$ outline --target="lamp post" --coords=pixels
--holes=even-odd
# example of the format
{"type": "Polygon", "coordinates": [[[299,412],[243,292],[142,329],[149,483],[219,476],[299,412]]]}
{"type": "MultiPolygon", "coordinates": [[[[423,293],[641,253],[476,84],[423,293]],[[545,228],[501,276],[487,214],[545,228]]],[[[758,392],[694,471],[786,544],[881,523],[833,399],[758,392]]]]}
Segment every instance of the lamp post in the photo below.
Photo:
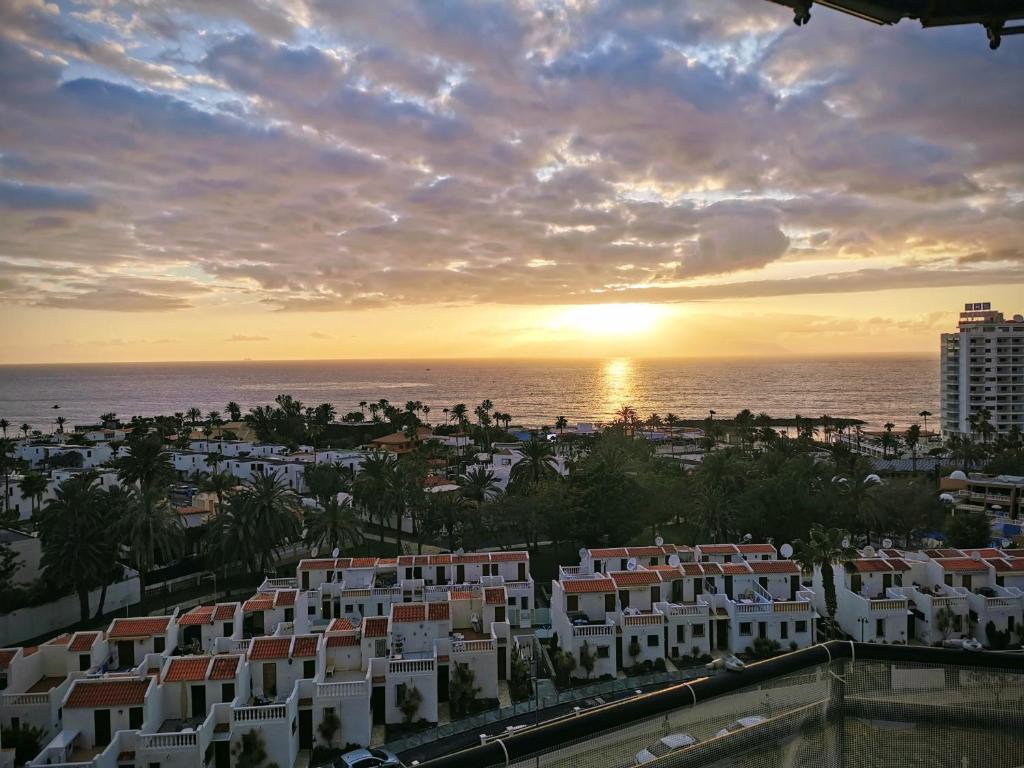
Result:
{"type": "Polygon", "coordinates": [[[865,637],[865,628],[869,621],[867,617],[862,616],[857,619],[857,621],[860,626],[861,637],[861,641],[863,644],[865,637]]]}

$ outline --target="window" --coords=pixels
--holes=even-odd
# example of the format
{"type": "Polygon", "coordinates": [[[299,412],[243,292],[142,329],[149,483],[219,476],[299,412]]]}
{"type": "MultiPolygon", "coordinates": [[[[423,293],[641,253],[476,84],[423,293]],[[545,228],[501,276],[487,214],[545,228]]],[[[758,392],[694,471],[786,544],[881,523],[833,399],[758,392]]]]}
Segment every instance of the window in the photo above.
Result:
{"type": "Polygon", "coordinates": [[[850,587],[851,591],[856,593],[860,593],[862,588],[862,578],[860,574],[852,574],[850,581],[850,587]]]}
{"type": "Polygon", "coordinates": [[[224,637],[230,637],[233,633],[233,622],[224,622],[224,637]]]}
{"type": "Polygon", "coordinates": [[[789,622],[783,621],[780,626],[780,639],[788,639],[789,635],[789,622]]]}
{"type": "Polygon", "coordinates": [[[294,608],[285,608],[284,613],[284,622],[294,622],[294,608]]]}
{"type": "Polygon", "coordinates": [[[143,722],[143,707],[133,707],[129,709],[129,728],[134,730],[141,729],[143,722]]]}
{"type": "Polygon", "coordinates": [[[504,622],[506,619],[506,613],[505,606],[497,606],[495,609],[495,622],[504,622]]]}
{"type": "Polygon", "coordinates": [[[616,604],[615,595],[610,593],[605,595],[605,612],[614,612],[616,608],[616,604]]]}
{"type": "Polygon", "coordinates": [[[221,694],[222,702],[229,703],[235,698],[235,687],[234,683],[223,683],[221,687],[221,694]]]}
{"type": "Polygon", "coordinates": [[[681,643],[685,642],[685,631],[686,627],[682,624],[678,624],[676,628],[676,642],[681,643]]]}
{"type": "Polygon", "coordinates": [[[162,653],[165,649],[165,638],[162,636],[155,636],[154,639],[154,653],[162,653]]]}
{"type": "Polygon", "coordinates": [[[944,575],[944,583],[948,586],[953,586],[953,575],[948,573],[944,575]]]}
{"type": "Polygon", "coordinates": [[[885,624],[884,619],[876,619],[876,625],[875,632],[876,636],[884,638],[885,634],[885,624]]]}
{"type": "Polygon", "coordinates": [[[303,662],[303,677],[307,679],[315,677],[316,673],[316,661],[312,659],[303,662]]]}
{"type": "Polygon", "coordinates": [[[610,653],[609,646],[603,645],[597,645],[597,658],[601,659],[605,659],[609,658],[610,653]]]}
{"type": "Polygon", "coordinates": [[[752,624],[749,622],[741,622],[739,625],[739,636],[750,636],[752,633],[752,624]]]}
{"type": "Polygon", "coordinates": [[[972,576],[968,574],[962,575],[962,586],[966,589],[970,590],[972,587],[972,576]]]}
{"type": "Polygon", "coordinates": [[[403,683],[396,686],[396,706],[401,707],[405,699],[406,693],[406,684],[403,683]]]}
{"type": "Polygon", "coordinates": [[[566,610],[569,612],[575,612],[579,610],[579,599],[577,595],[566,595],[566,610]]]}
{"type": "Polygon", "coordinates": [[[696,624],[692,626],[691,634],[693,638],[703,638],[705,635],[705,624],[696,624]]]}
{"type": "Polygon", "coordinates": [[[630,594],[628,590],[621,590],[618,594],[621,607],[624,609],[630,606],[630,594]]]}
{"type": "Polygon", "coordinates": [[[807,632],[807,620],[799,620],[795,622],[795,630],[798,634],[807,632]]]}
{"type": "Polygon", "coordinates": [[[659,635],[653,634],[649,634],[647,637],[647,647],[657,647],[659,644],[659,635]]]}
{"type": "Polygon", "coordinates": [[[598,573],[602,571],[602,561],[600,560],[595,560],[594,563],[594,571],[598,573]]]}
{"type": "Polygon", "coordinates": [[[89,654],[79,654],[79,671],[86,671],[90,668],[91,664],[91,658],[89,654]]]}

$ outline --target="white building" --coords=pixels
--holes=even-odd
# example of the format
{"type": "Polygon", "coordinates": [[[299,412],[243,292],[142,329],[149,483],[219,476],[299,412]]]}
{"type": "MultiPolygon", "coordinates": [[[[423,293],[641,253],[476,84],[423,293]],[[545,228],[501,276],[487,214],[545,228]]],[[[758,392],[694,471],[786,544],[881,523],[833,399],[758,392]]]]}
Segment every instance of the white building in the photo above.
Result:
{"type": "Polygon", "coordinates": [[[997,433],[1007,433],[1013,425],[1024,430],[1024,316],[1018,314],[1007,320],[1001,312],[992,310],[990,302],[967,303],[960,315],[957,332],[942,334],[940,376],[942,432],[946,436],[971,433],[968,417],[986,407],[991,413],[991,422],[997,433]]]}

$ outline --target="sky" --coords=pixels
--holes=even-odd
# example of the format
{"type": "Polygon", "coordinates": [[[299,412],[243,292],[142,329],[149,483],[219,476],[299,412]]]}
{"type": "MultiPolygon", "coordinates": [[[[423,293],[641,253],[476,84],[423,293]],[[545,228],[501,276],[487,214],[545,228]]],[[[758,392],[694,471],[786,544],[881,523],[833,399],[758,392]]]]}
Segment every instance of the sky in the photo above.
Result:
{"type": "Polygon", "coordinates": [[[0,363],[186,360],[493,357],[937,355],[940,332],[952,329],[964,302],[985,300],[1008,313],[1024,312],[1024,42],[1010,38],[990,52],[981,27],[923,30],[915,21],[884,29],[817,7],[808,27],[795,27],[789,10],[761,0],[548,0],[369,2],[322,0],[0,0],[0,363]]]}

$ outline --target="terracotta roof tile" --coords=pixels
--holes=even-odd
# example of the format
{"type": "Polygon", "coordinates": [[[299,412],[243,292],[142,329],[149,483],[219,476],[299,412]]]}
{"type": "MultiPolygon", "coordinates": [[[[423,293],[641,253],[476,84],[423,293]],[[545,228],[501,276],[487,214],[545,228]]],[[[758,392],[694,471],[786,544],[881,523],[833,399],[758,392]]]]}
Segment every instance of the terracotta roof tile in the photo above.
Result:
{"type": "Polygon", "coordinates": [[[663,580],[668,580],[674,578],[682,578],[682,572],[680,566],[674,566],[663,564],[662,565],[648,566],[648,570],[661,574],[663,580]]]}
{"type": "Polygon", "coordinates": [[[67,645],[70,643],[72,636],[70,633],[63,633],[56,636],[45,642],[46,645],[56,645],[60,646],[67,645]]]}
{"type": "Polygon", "coordinates": [[[93,708],[108,708],[122,706],[142,706],[144,702],[151,678],[141,679],[128,678],[94,681],[81,679],[74,682],[64,709],[93,708]]]}
{"type": "Polygon", "coordinates": [[[318,636],[298,636],[294,638],[294,644],[292,652],[292,656],[296,658],[303,658],[316,656],[318,641],[318,636]]]}
{"type": "Polygon", "coordinates": [[[659,572],[644,570],[638,570],[636,571],[613,571],[608,574],[618,588],[643,587],[662,583],[659,572]]]}
{"type": "Polygon", "coordinates": [[[592,559],[619,558],[629,557],[626,548],[599,548],[589,550],[589,554],[592,559]]]}
{"type": "Polygon", "coordinates": [[[222,603],[217,605],[212,618],[216,621],[229,621],[234,618],[235,612],[239,605],[238,603],[222,603]]]}
{"type": "Polygon", "coordinates": [[[211,624],[213,619],[214,606],[210,605],[202,605],[196,607],[184,614],[178,617],[177,622],[180,626],[190,626],[211,624]]]}
{"type": "Polygon", "coordinates": [[[427,619],[430,621],[446,621],[450,619],[450,606],[448,602],[431,602],[427,604],[427,619]]]}
{"type": "Polygon", "coordinates": [[[999,558],[986,561],[999,573],[1024,573],[1024,558],[999,558]]]}
{"type": "Polygon", "coordinates": [[[575,579],[562,581],[562,585],[566,594],[574,594],[604,592],[615,592],[615,583],[611,578],[602,578],[584,579],[575,579]]]}
{"type": "Polygon", "coordinates": [[[963,549],[963,553],[969,557],[973,557],[975,553],[979,554],[984,559],[1000,557],[1002,556],[1001,550],[994,548],[982,548],[978,549],[963,549]]]}
{"type": "Polygon", "coordinates": [[[753,573],[758,574],[785,574],[798,575],[800,572],[800,568],[795,562],[787,560],[766,560],[762,561],[753,561],[749,562],[749,566],[753,573]]]}
{"type": "Polygon", "coordinates": [[[738,554],[739,552],[735,544],[701,544],[696,546],[703,555],[719,555],[738,554]]]}
{"type": "Polygon", "coordinates": [[[748,574],[752,573],[748,563],[745,561],[740,563],[726,563],[722,564],[722,572],[728,576],[732,576],[748,574]]]}
{"type": "Polygon", "coordinates": [[[295,605],[297,590],[280,590],[275,593],[274,603],[274,607],[291,607],[295,605]]]}
{"type": "Polygon", "coordinates": [[[663,546],[655,546],[645,546],[627,547],[626,549],[628,556],[643,557],[655,557],[667,554],[666,550],[667,548],[663,546]]]}
{"type": "Polygon", "coordinates": [[[737,548],[741,554],[769,554],[774,555],[777,551],[773,545],[765,543],[749,543],[736,545],[737,548]]]}
{"type": "Polygon", "coordinates": [[[377,558],[373,557],[360,557],[351,559],[351,568],[371,568],[375,566],[377,562],[377,558]]]}
{"type": "Polygon", "coordinates": [[[705,577],[710,576],[723,575],[723,570],[721,564],[709,562],[700,563],[695,562],[691,563],[682,563],[681,565],[684,575],[688,576],[705,577]]]}
{"type": "Polygon", "coordinates": [[[327,639],[327,648],[340,647],[347,647],[359,645],[359,638],[355,635],[330,635],[327,639]]]}
{"type": "Polygon", "coordinates": [[[454,590],[449,592],[449,599],[458,601],[459,600],[471,600],[473,597],[473,592],[466,590],[454,590]]]}
{"type": "Polygon", "coordinates": [[[210,663],[210,657],[178,657],[171,659],[164,677],[164,682],[188,682],[205,680],[210,663]]]}
{"type": "Polygon", "coordinates": [[[422,603],[398,603],[391,606],[391,620],[395,623],[424,621],[426,614],[426,606],[422,603]]]}
{"type": "Polygon", "coordinates": [[[448,554],[443,554],[439,555],[429,555],[429,565],[449,565],[452,561],[452,555],[448,554]]]}
{"type": "Polygon", "coordinates": [[[388,618],[382,616],[380,617],[372,617],[364,618],[363,623],[363,636],[369,638],[376,638],[385,637],[387,634],[388,618]]]}
{"type": "Polygon", "coordinates": [[[23,657],[29,657],[33,655],[38,652],[40,646],[34,645],[24,647],[23,652],[23,657]]]}
{"type": "Polygon", "coordinates": [[[68,648],[70,652],[83,652],[91,649],[96,640],[101,634],[98,632],[76,632],[68,648]]]}
{"type": "Polygon", "coordinates": [[[165,633],[172,617],[163,617],[139,618],[119,618],[114,620],[108,633],[108,638],[148,637],[165,633]]]}
{"type": "Polygon", "coordinates": [[[484,588],[485,603],[489,605],[505,605],[506,601],[506,590],[502,587],[484,588]]]}
{"type": "Polygon", "coordinates": [[[219,656],[215,657],[209,675],[209,680],[226,680],[235,679],[241,656],[232,655],[230,656],[219,656]]]}
{"type": "Polygon", "coordinates": [[[377,567],[392,566],[397,566],[397,558],[393,557],[383,557],[377,559],[377,567]]]}
{"type": "Polygon", "coordinates": [[[529,554],[524,551],[510,551],[508,552],[494,552],[490,554],[490,562],[529,562],[529,554]]]}
{"type": "Polygon", "coordinates": [[[468,553],[460,555],[453,555],[452,560],[453,564],[479,564],[489,562],[489,555],[486,553],[468,553]]]}
{"type": "Polygon", "coordinates": [[[263,612],[273,609],[273,596],[266,594],[258,594],[247,600],[242,607],[244,613],[263,612]]]}
{"type": "Polygon", "coordinates": [[[0,669],[7,668],[17,653],[20,648],[15,648],[13,649],[4,649],[0,650],[0,669]]]}
{"type": "Polygon", "coordinates": [[[335,618],[328,628],[327,632],[350,631],[356,628],[349,618],[335,618]]]}
{"type": "Polygon", "coordinates": [[[304,559],[299,562],[298,571],[334,570],[336,567],[336,560],[332,558],[326,559],[304,559]]]}
{"type": "Polygon", "coordinates": [[[903,561],[898,559],[871,558],[869,559],[861,558],[850,561],[846,564],[846,570],[849,572],[870,573],[875,572],[889,572],[909,570],[909,566],[903,561]]]}
{"type": "Polygon", "coordinates": [[[262,637],[253,639],[249,652],[249,660],[271,660],[288,658],[291,642],[291,638],[287,637],[262,637]]]}
{"type": "Polygon", "coordinates": [[[954,572],[979,572],[986,571],[988,567],[984,561],[980,560],[975,560],[969,557],[958,557],[956,558],[941,558],[934,561],[940,564],[945,571],[954,572]]]}

